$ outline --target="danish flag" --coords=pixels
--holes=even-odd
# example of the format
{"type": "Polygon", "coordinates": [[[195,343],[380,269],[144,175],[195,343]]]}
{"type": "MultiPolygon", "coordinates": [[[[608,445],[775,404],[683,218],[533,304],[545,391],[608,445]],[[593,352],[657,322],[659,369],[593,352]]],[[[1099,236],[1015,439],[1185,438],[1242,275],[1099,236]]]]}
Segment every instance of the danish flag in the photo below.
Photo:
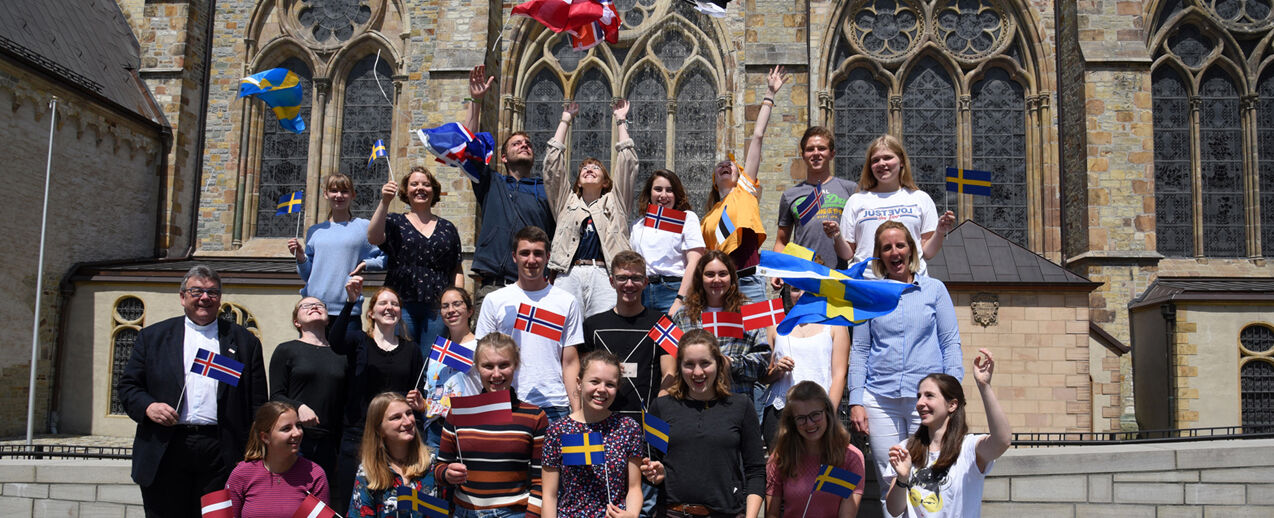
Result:
{"type": "Polygon", "coordinates": [[[744,328],[741,313],[722,311],[715,311],[702,313],[702,320],[703,328],[720,338],[732,337],[735,338],[744,338],[744,328]]]}
{"type": "Polygon", "coordinates": [[[653,228],[678,234],[682,233],[686,219],[686,212],[659,206],[654,204],[650,204],[645,215],[644,226],[653,228]]]}
{"type": "Polygon", "coordinates": [[[746,305],[741,308],[744,327],[745,331],[749,331],[776,325],[782,321],[785,315],[782,300],[778,298],[770,300],[746,305]]]}
{"type": "Polygon", "coordinates": [[[549,311],[522,302],[519,306],[514,328],[547,338],[554,341],[561,341],[565,325],[565,317],[549,311]]]}
{"type": "Polygon", "coordinates": [[[683,331],[673,323],[667,315],[664,315],[649,332],[648,335],[655,343],[669,354],[675,355],[677,352],[679,341],[683,334],[683,331]]]}

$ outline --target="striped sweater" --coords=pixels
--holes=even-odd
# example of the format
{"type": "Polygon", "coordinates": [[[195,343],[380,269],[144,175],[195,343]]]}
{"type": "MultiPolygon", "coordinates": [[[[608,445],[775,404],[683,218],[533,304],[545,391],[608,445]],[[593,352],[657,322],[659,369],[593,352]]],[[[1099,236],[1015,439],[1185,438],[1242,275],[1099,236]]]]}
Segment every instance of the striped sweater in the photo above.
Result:
{"type": "Polygon", "coordinates": [[[449,419],[445,423],[434,465],[435,478],[440,485],[445,484],[445,471],[448,464],[463,460],[468,472],[468,480],[455,488],[454,499],[455,506],[470,509],[525,508],[529,518],[539,518],[541,499],[541,460],[544,437],[549,424],[546,414],[538,407],[518,400],[513,397],[512,423],[505,425],[462,427],[457,429],[449,419]],[[459,455],[457,455],[457,435],[459,439],[459,455]]]}

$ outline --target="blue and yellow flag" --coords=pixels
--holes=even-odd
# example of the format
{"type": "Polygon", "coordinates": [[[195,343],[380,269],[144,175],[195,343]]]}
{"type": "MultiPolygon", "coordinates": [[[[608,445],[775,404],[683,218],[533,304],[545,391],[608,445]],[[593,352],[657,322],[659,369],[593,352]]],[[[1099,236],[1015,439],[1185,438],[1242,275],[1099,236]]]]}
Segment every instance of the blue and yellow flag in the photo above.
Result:
{"type": "Polygon", "coordinates": [[[367,166],[370,169],[376,160],[382,158],[387,158],[387,150],[382,139],[377,139],[372,147],[367,166]]]}
{"type": "Polygon", "coordinates": [[[857,486],[862,481],[862,476],[852,472],[829,465],[821,465],[812,492],[821,491],[831,493],[843,498],[850,498],[857,486]]]}
{"type": "Polygon", "coordinates": [[[794,305],[776,329],[779,334],[786,336],[799,323],[821,323],[829,325],[854,326],[870,319],[890,313],[895,309],[902,293],[913,285],[889,280],[861,280],[862,265],[851,271],[835,270],[808,260],[782,253],[761,251],[757,273],[765,276],[782,278],[784,282],[806,292],[794,305]]]}
{"type": "Polygon", "coordinates": [[[284,68],[276,68],[242,78],[240,83],[238,97],[256,96],[272,108],[282,128],[295,133],[301,133],[307,128],[299,114],[304,95],[303,89],[300,83],[300,76],[284,68]]]}
{"type": "Polygon", "coordinates": [[[661,419],[643,411],[642,415],[644,434],[648,444],[666,454],[668,451],[668,446],[670,431],[670,425],[661,419]]]}
{"type": "Polygon", "coordinates": [[[605,448],[602,435],[598,433],[587,433],[585,434],[569,434],[561,436],[562,465],[599,465],[605,462],[605,448]]]}
{"type": "Polygon", "coordinates": [[[449,504],[445,501],[425,493],[419,493],[414,488],[404,484],[396,489],[398,515],[403,515],[402,511],[411,511],[427,518],[446,518],[450,515],[449,510],[449,504]]]}
{"type": "Polygon", "coordinates": [[[992,172],[950,167],[946,167],[946,191],[955,193],[985,196],[991,196],[992,172]]]}
{"type": "Polygon", "coordinates": [[[302,190],[283,195],[280,197],[276,206],[276,215],[290,214],[296,212],[300,212],[303,208],[303,190],[302,190]]]}
{"type": "Polygon", "coordinates": [[[815,252],[808,248],[796,244],[792,241],[789,241],[785,246],[782,253],[790,255],[811,261],[814,261],[815,252]]]}

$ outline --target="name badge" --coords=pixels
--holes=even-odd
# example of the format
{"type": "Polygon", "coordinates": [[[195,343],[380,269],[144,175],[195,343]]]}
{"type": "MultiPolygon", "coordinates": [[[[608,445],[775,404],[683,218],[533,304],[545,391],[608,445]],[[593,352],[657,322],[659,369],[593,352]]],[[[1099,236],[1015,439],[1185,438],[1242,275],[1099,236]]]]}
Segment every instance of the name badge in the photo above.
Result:
{"type": "Polygon", "coordinates": [[[621,362],[622,372],[622,376],[626,378],[633,378],[637,377],[637,370],[638,372],[637,364],[633,362],[621,362]]]}

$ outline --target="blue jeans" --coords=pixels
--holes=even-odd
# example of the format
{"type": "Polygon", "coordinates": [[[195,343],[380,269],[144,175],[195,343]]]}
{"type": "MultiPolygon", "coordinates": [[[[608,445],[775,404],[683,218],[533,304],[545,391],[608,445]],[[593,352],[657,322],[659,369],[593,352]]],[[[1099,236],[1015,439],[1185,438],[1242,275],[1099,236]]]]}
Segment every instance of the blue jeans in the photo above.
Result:
{"type": "Polygon", "coordinates": [[[441,318],[439,309],[433,305],[421,302],[404,302],[402,306],[402,319],[408,334],[408,338],[412,339],[421,349],[424,358],[428,358],[432,348],[434,340],[446,330],[445,325],[441,318]]]}
{"type": "Polygon", "coordinates": [[[675,301],[681,285],[681,281],[674,281],[656,284],[648,284],[643,292],[643,305],[647,308],[655,310],[660,313],[666,313],[675,301]]]}
{"type": "Polygon", "coordinates": [[[653,510],[657,502],[660,490],[659,487],[651,484],[643,478],[642,482],[643,504],[640,515],[643,518],[650,518],[654,516],[653,510]]]}
{"type": "Polygon", "coordinates": [[[523,518],[525,515],[525,510],[513,508],[501,508],[493,509],[473,510],[456,506],[451,515],[454,518],[523,518]]]}
{"type": "Polygon", "coordinates": [[[570,406],[547,406],[542,408],[546,415],[550,423],[554,422],[569,415],[571,411],[570,406]]]}
{"type": "Polygon", "coordinates": [[[755,274],[739,277],[738,283],[740,291],[749,299],[749,302],[759,302],[768,300],[766,297],[766,286],[768,283],[766,278],[755,274]]]}

